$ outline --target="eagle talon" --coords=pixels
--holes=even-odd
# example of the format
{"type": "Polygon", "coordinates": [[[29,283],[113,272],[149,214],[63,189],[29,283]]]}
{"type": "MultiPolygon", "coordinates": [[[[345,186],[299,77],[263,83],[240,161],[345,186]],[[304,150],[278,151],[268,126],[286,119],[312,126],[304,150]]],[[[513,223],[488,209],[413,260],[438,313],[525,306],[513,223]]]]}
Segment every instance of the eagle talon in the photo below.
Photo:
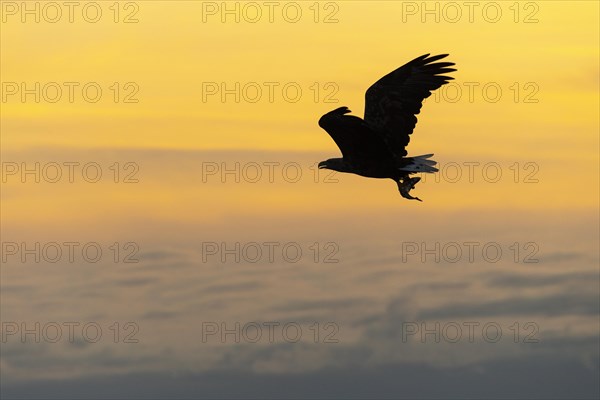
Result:
{"type": "Polygon", "coordinates": [[[410,191],[415,188],[416,183],[417,183],[422,179],[419,177],[411,178],[407,177],[397,181],[399,190],[402,197],[413,200],[423,201],[420,198],[411,196],[410,191]]]}

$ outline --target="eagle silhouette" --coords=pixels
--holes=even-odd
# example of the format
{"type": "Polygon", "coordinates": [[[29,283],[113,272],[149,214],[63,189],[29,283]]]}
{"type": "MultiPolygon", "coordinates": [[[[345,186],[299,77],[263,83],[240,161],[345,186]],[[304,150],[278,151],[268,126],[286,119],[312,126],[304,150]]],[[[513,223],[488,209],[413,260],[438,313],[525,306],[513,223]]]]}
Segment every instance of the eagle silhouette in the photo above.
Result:
{"type": "Polygon", "coordinates": [[[435,55],[425,54],[409,62],[381,78],[366,91],[364,119],[348,114],[352,112],[346,107],[340,107],[323,115],[318,123],[333,139],[341,151],[343,158],[332,158],[319,163],[317,167],[374,178],[390,178],[396,182],[401,195],[408,199],[422,201],[417,197],[410,196],[410,192],[421,178],[417,177],[411,178],[409,174],[437,172],[436,162],[430,159],[433,154],[408,157],[405,148],[408,144],[424,99],[430,96],[432,92],[454,78],[442,75],[454,71],[452,62],[434,62],[446,57],[448,54],[435,55]]]}

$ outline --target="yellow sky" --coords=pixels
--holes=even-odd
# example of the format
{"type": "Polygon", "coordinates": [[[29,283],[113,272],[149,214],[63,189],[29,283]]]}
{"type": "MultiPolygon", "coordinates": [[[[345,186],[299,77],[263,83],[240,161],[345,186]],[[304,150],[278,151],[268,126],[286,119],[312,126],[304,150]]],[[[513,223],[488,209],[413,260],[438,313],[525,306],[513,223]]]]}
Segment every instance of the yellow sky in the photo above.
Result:
{"type": "MultiPolygon", "coordinates": [[[[542,181],[525,201],[529,206],[551,197],[557,207],[576,201],[588,206],[597,204],[597,191],[588,184],[598,180],[598,2],[524,2],[481,3],[469,17],[469,9],[460,5],[461,18],[454,24],[456,3],[428,3],[431,10],[438,4],[440,22],[435,22],[436,14],[426,14],[421,2],[375,2],[359,1],[318,3],[319,16],[313,2],[297,2],[303,16],[293,24],[295,6],[285,2],[273,10],[273,22],[268,21],[268,8],[261,6],[262,18],[254,24],[252,4],[231,2],[228,7],[239,7],[239,23],[234,22],[235,14],[222,15],[221,2],[177,2],[143,1],[127,6],[122,1],[118,21],[131,13],[136,23],[114,22],[113,2],[101,2],[102,16],[97,23],[86,22],[80,9],[75,9],[72,24],[63,5],[58,23],[47,22],[55,15],[40,2],[40,23],[34,22],[35,15],[23,14],[20,3],[2,2],[2,153],[13,162],[34,147],[51,153],[65,148],[92,149],[134,148],[220,150],[316,151],[337,156],[338,149],[316,122],[321,114],[341,105],[347,105],[358,115],[362,115],[365,89],[383,75],[420,54],[449,52],[458,69],[454,86],[427,101],[408,150],[410,154],[434,152],[438,161],[500,161],[507,167],[517,161],[539,162],[542,181]],[[81,89],[90,82],[102,89],[102,95],[96,103],[86,101],[81,89]],[[20,84],[32,89],[39,81],[41,101],[37,104],[31,94],[22,101],[20,84]],[[230,93],[221,101],[221,87],[233,88],[240,83],[240,103],[230,93]],[[555,187],[555,182],[573,179],[568,191],[555,187]],[[56,95],[56,85],[63,91],[58,102],[46,101],[56,95]],[[303,92],[294,103],[285,99],[293,97],[297,87],[303,92]],[[75,85],[73,101],[69,101],[69,85],[75,85]],[[273,86],[273,102],[269,101],[269,87],[267,81],[273,86]],[[203,93],[208,87],[219,90],[213,95],[203,93]],[[126,94],[132,94],[133,103],[124,103],[126,94]],[[263,97],[253,103],[258,87],[263,97]],[[114,101],[116,81],[119,92],[118,102],[114,101]],[[338,22],[323,23],[327,15],[338,22]]],[[[479,188],[471,201],[502,205],[513,196],[508,187],[488,199],[479,188]]],[[[381,185],[345,177],[347,185],[381,185]]],[[[448,200],[461,195],[444,191],[437,194],[448,200]]],[[[394,197],[393,188],[384,187],[394,197]]]]}

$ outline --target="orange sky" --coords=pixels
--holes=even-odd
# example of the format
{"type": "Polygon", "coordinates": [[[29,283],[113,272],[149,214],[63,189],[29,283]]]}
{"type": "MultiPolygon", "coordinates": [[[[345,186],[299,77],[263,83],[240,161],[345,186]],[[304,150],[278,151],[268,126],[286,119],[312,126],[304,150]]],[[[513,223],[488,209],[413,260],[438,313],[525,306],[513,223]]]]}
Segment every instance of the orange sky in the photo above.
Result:
{"type": "MultiPolygon", "coordinates": [[[[428,207],[461,207],[480,206],[528,208],[595,207],[598,203],[598,31],[596,2],[575,2],[566,9],[560,2],[501,3],[501,14],[494,23],[493,9],[475,9],[470,23],[468,8],[460,8],[462,17],[454,23],[454,6],[439,2],[439,24],[435,14],[425,14],[418,2],[360,2],[320,3],[318,18],[309,3],[301,3],[302,17],[296,24],[285,21],[291,17],[275,10],[270,24],[266,7],[261,10],[265,17],[254,23],[245,3],[238,3],[240,23],[234,22],[234,14],[222,16],[219,2],[180,2],[166,8],[162,2],[141,2],[120,11],[118,24],[109,3],[102,3],[102,16],[97,23],[88,23],[76,9],[70,24],[66,8],[57,24],[45,21],[54,14],[40,6],[40,23],[33,22],[34,15],[22,15],[21,6],[3,4],[2,47],[2,155],[9,162],[44,158],[60,161],[94,159],[96,150],[122,149],[119,156],[142,165],[143,186],[135,192],[117,193],[120,188],[108,186],[103,192],[108,196],[145,196],[138,206],[155,209],[170,178],[156,179],[155,170],[169,171],[169,167],[155,165],[151,156],[127,153],[134,149],[191,150],[269,150],[264,159],[285,158],[281,152],[296,151],[320,153],[302,157],[307,167],[318,158],[338,155],[334,142],[315,124],[321,114],[343,104],[362,116],[366,88],[384,74],[422,53],[449,52],[458,69],[453,85],[426,102],[408,150],[410,154],[436,153],[436,159],[443,163],[463,162],[499,162],[507,178],[515,162],[537,164],[539,183],[532,185],[515,184],[505,179],[494,186],[480,179],[471,184],[421,185],[433,202],[428,207]],[[81,89],[91,82],[103,91],[97,102],[87,102],[81,89]],[[41,101],[37,104],[31,94],[21,98],[21,84],[33,89],[39,81],[41,101]],[[221,85],[232,88],[240,83],[239,104],[231,93],[221,102],[221,85]],[[299,87],[302,93],[294,103],[285,99],[299,87]],[[130,12],[136,23],[121,22],[130,12]],[[57,96],[56,86],[63,92],[56,102],[47,101],[57,96]],[[202,92],[207,88],[219,90],[215,95],[202,92]],[[72,103],[69,98],[69,84],[74,87],[72,103]],[[326,14],[338,22],[324,23],[326,14]],[[271,102],[267,81],[274,88],[271,102]],[[254,102],[257,87],[263,96],[254,102]],[[124,103],[127,93],[134,102],[124,103]]],[[[351,200],[395,207],[397,200],[392,185],[343,175],[339,191],[377,193],[369,199],[351,200]]],[[[265,203],[264,189],[230,187],[221,191],[217,186],[205,205],[227,203],[231,190],[241,192],[258,207],[265,203]]],[[[48,186],[40,190],[47,216],[65,192],[48,186]]],[[[268,194],[282,204],[309,207],[283,187],[268,194]]],[[[11,215],[30,215],[22,198],[17,206],[7,197],[3,199],[11,215]]],[[[320,186],[310,185],[302,198],[314,201],[323,195],[320,186]]],[[[8,180],[4,196],[26,190],[14,180],[8,180]]],[[[220,158],[235,162],[234,153],[220,153],[220,158]]],[[[185,183],[187,193],[204,189],[185,183]]],[[[189,174],[172,164],[172,174],[189,174]]],[[[78,196],[88,196],[84,184],[78,196]]]]}

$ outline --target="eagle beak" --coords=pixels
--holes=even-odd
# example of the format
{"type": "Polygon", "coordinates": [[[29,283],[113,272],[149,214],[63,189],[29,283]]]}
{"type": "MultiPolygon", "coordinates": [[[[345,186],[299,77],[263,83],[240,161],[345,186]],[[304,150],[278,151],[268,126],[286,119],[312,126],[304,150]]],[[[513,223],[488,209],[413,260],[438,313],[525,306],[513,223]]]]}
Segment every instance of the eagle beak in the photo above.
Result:
{"type": "Polygon", "coordinates": [[[318,164],[318,169],[322,169],[327,168],[327,162],[325,161],[323,161],[318,164]]]}

